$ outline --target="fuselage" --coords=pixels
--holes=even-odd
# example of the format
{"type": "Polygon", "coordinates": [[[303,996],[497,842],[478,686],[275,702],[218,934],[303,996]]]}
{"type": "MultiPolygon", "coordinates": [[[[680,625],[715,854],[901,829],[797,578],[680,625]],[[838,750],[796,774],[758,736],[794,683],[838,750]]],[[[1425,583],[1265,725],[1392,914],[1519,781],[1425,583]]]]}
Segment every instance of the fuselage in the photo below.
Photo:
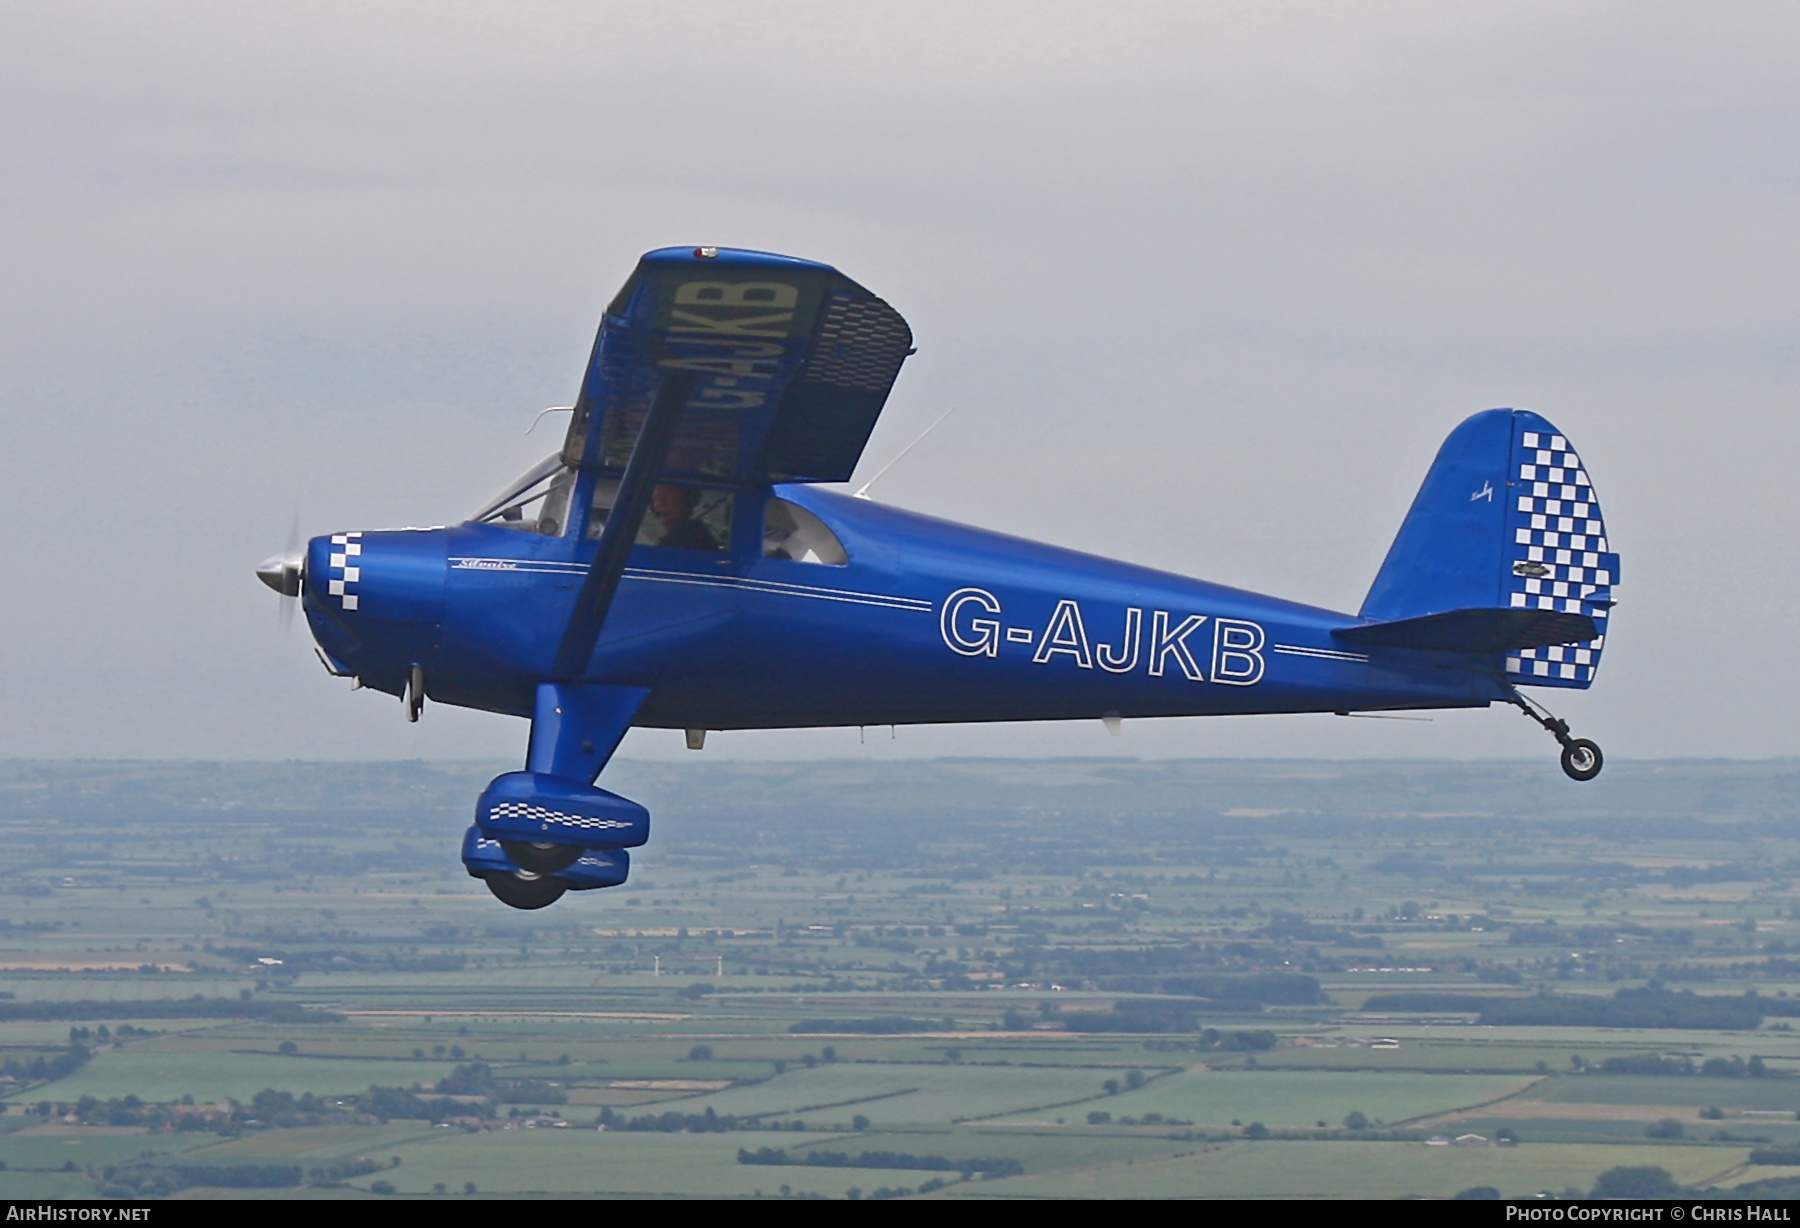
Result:
{"type": "MultiPolygon", "coordinates": [[[[969,527],[803,485],[735,491],[728,544],[717,551],[638,545],[582,679],[649,688],[635,724],[695,730],[1484,706],[1507,695],[1493,662],[1465,655],[1360,647],[1335,640],[1332,633],[1360,622],[1347,615],[969,527]],[[771,498],[810,510],[841,544],[842,564],[770,556],[764,525],[771,498]]],[[[556,536],[470,521],[453,527],[337,534],[309,546],[305,606],[315,636],[336,670],[388,693],[402,694],[416,666],[433,701],[529,717],[537,684],[546,679],[595,545],[586,535],[556,536]]]]}
{"type": "Polygon", "coordinates": [[[829,266],[767,253],[705,246],[648,252],[604,314],[564,443],[461,525],[333,534],[258,567],[263,583],[302,602],[328,670],[397,696],[416,720],[426,700],[528,718],[524,768],[497,776],[481,794],[461,849],[464,868],[512,908],[541,909],[565,894],[625,883],[632,850],[649,840],[649,811],[596,782],[632,725],[683,728],[696,749],[708,730],[1455,708],[1514,703],[1557,738],[1566,774],[1587,781],[1601,769],[1600,749],[1517,691],[1519,684],[1582,690],[1594,682],[1619,568],[1582,462],[1555,426],[1529,410],[1488,410],[1464,420],[1443,444],[1358,615],[1348,615],[939,520],[820,489],[851,480],[914,337],[895,308],[829,266]]]}

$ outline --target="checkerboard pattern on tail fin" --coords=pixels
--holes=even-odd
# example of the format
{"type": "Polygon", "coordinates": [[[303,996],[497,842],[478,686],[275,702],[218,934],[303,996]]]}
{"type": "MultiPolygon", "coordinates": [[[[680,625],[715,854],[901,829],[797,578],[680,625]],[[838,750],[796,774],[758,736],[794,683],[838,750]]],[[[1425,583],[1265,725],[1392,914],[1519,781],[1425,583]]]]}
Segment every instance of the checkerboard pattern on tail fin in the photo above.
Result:
{"type": "Polygon", "coordinates": [[[1584,688],[1592,683],[1599,662],[1619,568],[1618,554],[1611,552],[1605,521],[1586,469],[1561,432],[1535,413],[1515,412],[1507,523],[1511,549],[1508,601],[1511,607],[1588,615],[1602,631],[1595,639],[1576,644],[1524,649],[1507,656],[1507,676],[1518,684],[1584,688]]]}
{"type": "Polygon", "coordinates": [[[1586,469],[1561,432],[1536,413],[1501,409],[1476,414],[1455,429],[1440,450],[1363,605],[1363,625],[1337,632],[1342,639],[1394,647],[1491,655],[1510,681],[1523,685],[1586,688],[1594,679],[1619,573],[1618,556],[1610,551],[1605,524],[1586,469]]]}

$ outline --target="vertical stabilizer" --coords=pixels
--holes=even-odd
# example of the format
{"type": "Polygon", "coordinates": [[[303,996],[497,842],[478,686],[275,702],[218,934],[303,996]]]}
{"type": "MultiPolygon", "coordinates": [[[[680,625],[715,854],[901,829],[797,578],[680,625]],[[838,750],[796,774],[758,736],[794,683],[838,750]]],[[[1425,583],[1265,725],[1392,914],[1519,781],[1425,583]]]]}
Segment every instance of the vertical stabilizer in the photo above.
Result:
{"type": "MultiPolygon", "coordinates": [[[[1503,638],[1489,642],[1504,655],[1506,675],[1518,684],[1586,688],[1595,676],[1619,571],[1618,556],[1610,551],[1605,523],[1585,467],[1560,430],[1530,411],[1495,409],[1475,415],[1457,427],[1442,446],[1365,601],[1361,617],[1381,624],[1406,623],[1444,638],[1446,628],[1480,627],[1503,638]],[[1591,628],[1577,641],[1568,628],[1591,628]]],[[[1396,629],[1384,641],[1378,628],[1364,627],[1363,638],[1402,645],[1416,631],[1396,629]]]]}

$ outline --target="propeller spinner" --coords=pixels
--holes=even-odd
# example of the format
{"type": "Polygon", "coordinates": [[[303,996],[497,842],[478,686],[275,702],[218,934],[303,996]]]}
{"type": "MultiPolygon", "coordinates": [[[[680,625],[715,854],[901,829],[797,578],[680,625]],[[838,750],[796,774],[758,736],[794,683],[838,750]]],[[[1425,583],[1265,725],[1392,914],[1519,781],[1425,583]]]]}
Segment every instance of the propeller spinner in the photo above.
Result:
{"type": "Polygon", "coordinates": [[[256,570],[257,577],[271,589],[286,597],[296,597],[300,595],[304,575],[305,555],[302,550],[289,553],[272,556],[261,563],[256,570]]]}
{"type": "MultiPolygon", "coordinates": [[[[259,579],[283,597],[296,598],[301,595],[305,568],[305,551],[300,535],[299,515],[296,508],[290,527],[284,552],[266,559],[257,569],[259,579]]],[[[291,628],[293,617],[293,604],[284,600],[280,605],[279,619],[282,631],[286,633],[291,628]]]]}

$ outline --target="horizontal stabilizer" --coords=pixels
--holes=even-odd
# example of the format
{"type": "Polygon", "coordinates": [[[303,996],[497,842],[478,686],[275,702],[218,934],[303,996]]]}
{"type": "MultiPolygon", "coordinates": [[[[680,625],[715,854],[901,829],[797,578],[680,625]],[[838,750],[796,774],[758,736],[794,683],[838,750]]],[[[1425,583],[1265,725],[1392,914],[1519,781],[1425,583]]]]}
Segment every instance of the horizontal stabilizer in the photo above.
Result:
{"type": "Polygon", "coordinates": [[[1334,637],[1358,645],[1451,652],[1491,654],[1559,645],[1579,644],[1596,639],[1601,633],[1589,615],[1536,610],[1482,608],[1457,610],[1396,621],[1363,625],[1334,631],[1334,637]]]}

